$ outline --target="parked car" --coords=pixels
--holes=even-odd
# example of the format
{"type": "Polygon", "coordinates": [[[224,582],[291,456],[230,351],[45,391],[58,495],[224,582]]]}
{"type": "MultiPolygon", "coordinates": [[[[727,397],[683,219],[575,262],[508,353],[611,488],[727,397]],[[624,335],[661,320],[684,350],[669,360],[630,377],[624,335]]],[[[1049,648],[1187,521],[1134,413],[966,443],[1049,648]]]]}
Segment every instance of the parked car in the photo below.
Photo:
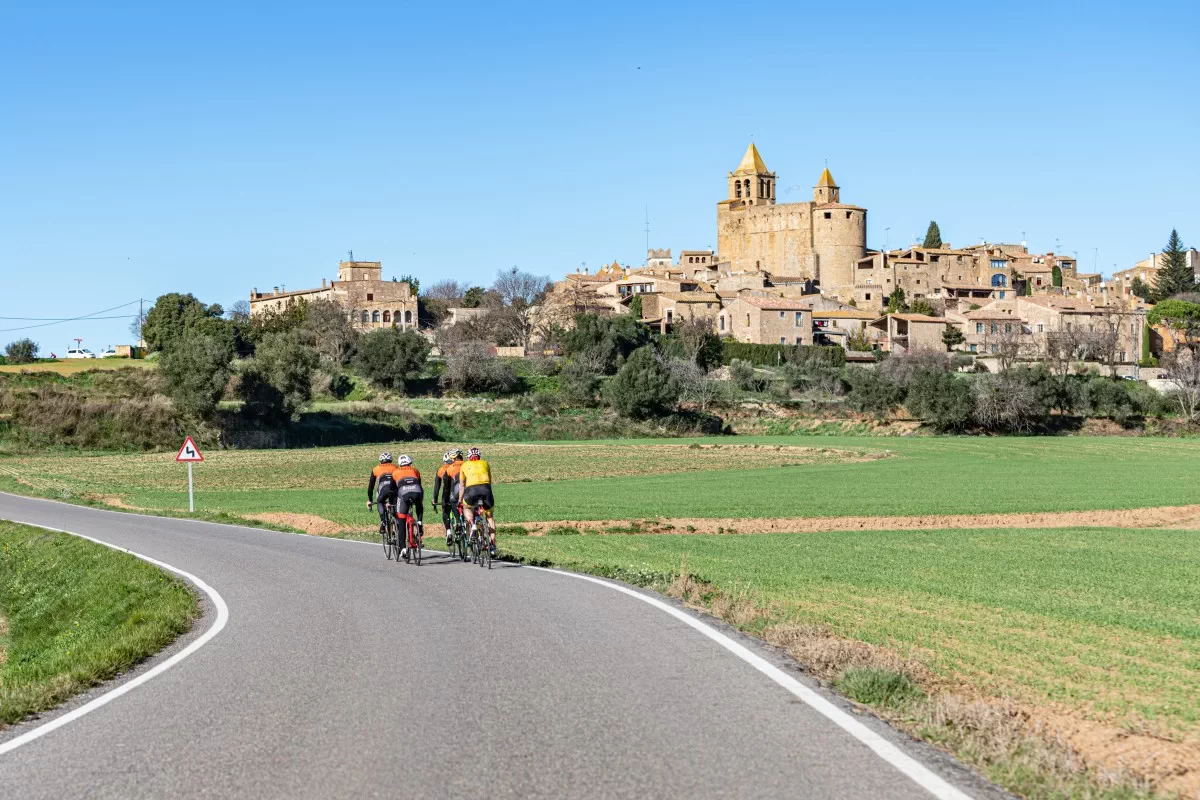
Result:
{"type": "Polygon", "coordinates": [[[113,347],[108,347],[97,354],[97,358],[102,358],[117,357],[118,355],[117,351],[113,347]]]}
{"type": "Polygon", "coordinates": [[[93,359],[97,356],[89,350],[84,348],[72,348],[67,351],[65,358],[70,359],[93,359]]]}

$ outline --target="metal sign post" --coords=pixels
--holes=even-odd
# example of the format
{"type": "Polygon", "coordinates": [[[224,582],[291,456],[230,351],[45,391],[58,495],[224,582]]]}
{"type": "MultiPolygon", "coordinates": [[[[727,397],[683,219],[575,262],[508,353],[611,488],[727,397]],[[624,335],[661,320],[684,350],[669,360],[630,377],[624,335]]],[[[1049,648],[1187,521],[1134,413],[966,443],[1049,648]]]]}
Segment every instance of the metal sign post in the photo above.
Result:
{"type": "Polygon", "coordinates": [[[205,461],[204,457],[196,446],[191,436],[188,435],[178,453],[175,460],[182,463],[186,463],[188,468],[188,481],[189,513],[194,513],[195,509],[194,501],[193,464],[205,461]]]}

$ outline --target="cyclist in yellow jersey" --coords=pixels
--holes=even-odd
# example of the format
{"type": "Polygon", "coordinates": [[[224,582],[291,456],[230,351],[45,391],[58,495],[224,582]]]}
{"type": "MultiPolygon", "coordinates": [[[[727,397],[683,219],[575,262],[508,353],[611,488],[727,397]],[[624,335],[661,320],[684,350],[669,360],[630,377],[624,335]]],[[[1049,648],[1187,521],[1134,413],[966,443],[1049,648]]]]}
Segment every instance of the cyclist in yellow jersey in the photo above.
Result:
{"type": "Polygon", "coordinates": [[[495,536],[496,530],[495,521],[491,512],[494,507],[494,499],[492,491],[492,478],[488,461],[482,460],[480,448],[472,447],[468,452],[467,461],[463,464],[459,473],[459,500],[462,504],[468,526],[473,525],[475,508],[478,504],[484,509],[490,534],[489,545],[494,558],[496,554],[495,536]]]}

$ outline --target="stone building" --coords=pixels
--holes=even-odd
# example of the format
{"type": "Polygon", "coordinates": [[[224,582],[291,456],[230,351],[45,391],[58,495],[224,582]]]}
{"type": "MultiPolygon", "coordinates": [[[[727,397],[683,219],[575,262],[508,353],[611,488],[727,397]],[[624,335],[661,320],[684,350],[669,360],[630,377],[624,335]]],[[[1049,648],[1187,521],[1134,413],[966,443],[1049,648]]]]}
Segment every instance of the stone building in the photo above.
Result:
{"type": "Polygon", "coordinates": [[[340,261],[337,280],[329,281],[322,279],[321,287],[304,290],[260,292],[255,288],[250,295],[250,312],[252,317],[270,311],[280,311],[297,302],[324,299],[339,303],[346,311],[357,329],[364,330],[392,327],[417,330],[418,312],[417,298],[407,282],[382,280],[380,262],[340,261]]]}
{"type": "Polygon", "coordinates": [[[768,170],[753,142],[735,171],[728,173],[728,197],[717,204],[718,259],[730,262],[731,272],[765,271],[818,280],[824,292],[848,299],[852,295],[855,263],[866,253],[866,208],[840,203],[840,190],[827,168],[821,173],[811,202],[776,204],[777,175],[768,170]]]}
{"type": "Polygon", "coordinates": [[[948,324],[947,319],[919,314],[906,314],[888,314],[872,322],[870,326],[884,334],[878,341],[884,351],[899,355],[908,352],[928,351],[945,352],[945,347],[942,336],[948,324]]]}
{"type": "Polygon", "coordinates": [[[717,316],[716,329],[719,336],[733,338],[741,342],[760,344],[812,345],[813,341],[812,309],[810,304],[781,298],[738,296],[727,303],[717,316]]]}

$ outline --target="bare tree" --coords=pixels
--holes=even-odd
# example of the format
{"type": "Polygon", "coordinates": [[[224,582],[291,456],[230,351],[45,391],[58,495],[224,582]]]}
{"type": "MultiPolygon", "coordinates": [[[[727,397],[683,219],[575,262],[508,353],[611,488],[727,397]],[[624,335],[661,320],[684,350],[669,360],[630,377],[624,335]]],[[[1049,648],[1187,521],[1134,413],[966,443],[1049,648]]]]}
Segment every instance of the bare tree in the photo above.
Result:
{"type": "Polygon", "coordinates": [[[489,316],[492,329],[498,340],[525,347],[529,346],[535,329],[538,307],[550,286],[550,280],[544,276],[537,276],[521,271],[515,267],[510,270],[499,272],[491,290],[500,303],[489,316]]]}
{"type": "Polygon", "coordinates": [[[997,358],[1001,372],[1007,372],[1019,360],[1030,356],[1032,343],[1028,337],[1023,321],[1019,319],[993,323],[985,339],[985,347],[988,354],[997,358]]]}
{"type": "Polygon", "coordinates": [[[319,298],[309,302],[306,316],[303,326],[311,341],[310,342],[322,357],[338,367],[348,364],[354,355],[359,334],[355,329],[347,312],[340,304],[330,300],[319,298]]]}
{"type": "Polygon", "coordinates": [[[443,301],[451,305],[459,301],[464,297],[466,289],[463,285],[456,281],[451,279],[447,279],[438,282],[428,287],[425,293],[426,297],[443,301]]]}
{"type": "Polygon", "coordinates": [[[672,359],[667,364],[669,372],[680,388],[680,401],[693,405],[701,412],[706,411],[710,405],[721,397],[725,388],[717,381],[710,379],[706,372],[696,364],[694,360],[672,359]]]}
{"type": "Polygon", "coordinates": [[[231,320],[236,321],[246,321],[250,319],[251,311],[250,303],[246,300],[239,300],[232,304],[227,313],[227,317],[231,320]]]}
{"type": "Polygon", "coordinates": [[[1121,360],[1123,324],[1129,315],[1113,311],[1091,320],[1087,331],[1081,332],[1080,339],[1080,354],[1087,360],[1098,362],[1108,368],[1112,376],[1116,376],[1116,366],[1121,360]]]}

